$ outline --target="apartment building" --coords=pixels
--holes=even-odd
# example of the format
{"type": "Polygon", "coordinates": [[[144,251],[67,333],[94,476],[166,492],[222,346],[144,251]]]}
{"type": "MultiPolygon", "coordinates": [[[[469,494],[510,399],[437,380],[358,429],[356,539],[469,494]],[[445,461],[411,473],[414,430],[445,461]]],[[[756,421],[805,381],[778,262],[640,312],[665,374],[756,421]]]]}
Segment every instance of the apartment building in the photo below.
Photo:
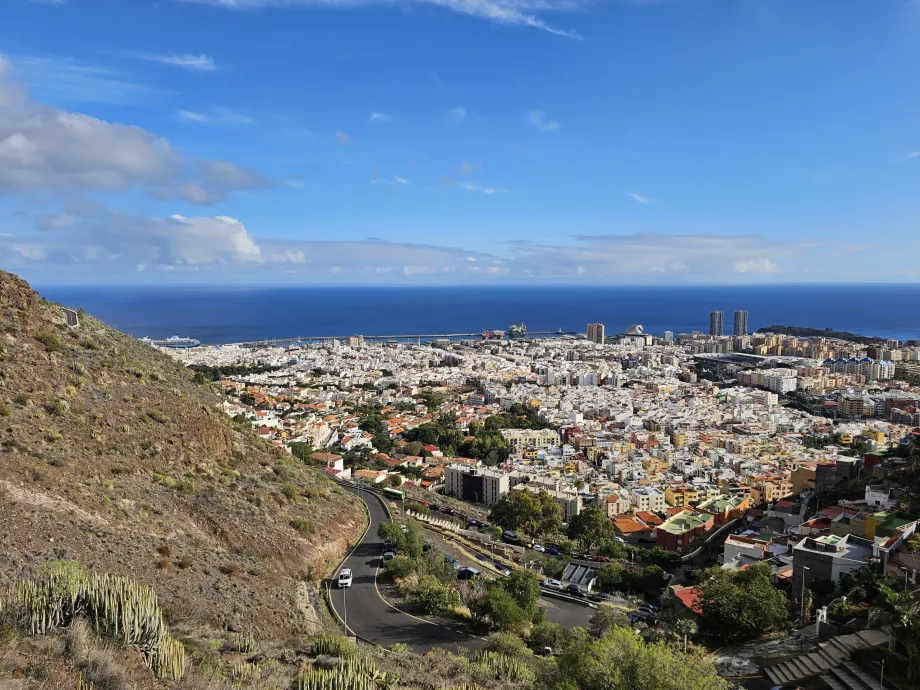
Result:
{"type": "Polygon", "coordinates": [[[656,529],[656,545],[665,549],[679,553],[687,553],[695,539],[712,529],[714,525],[714,519],[713,515],[703,514],[688,510],[674,515],[656,529]]]}
{"type": "Polygon", "coordinates": [[[578,492],[552,489],[548,489],[532,484],[519,484],[511,489],[516,491],[525,490],[534,493],[546,492],[549,495],[558,503],[562,511],[562,518],[564,522],[568,522],[572,518],[580,513],[583,505],[582,498],[578,492]]]}
{"type": "Polygon", "coordinates": [[[839,584],[841,574],[854,572],[866,566],[873,553],[873,544],[871,540],[858,537],[851,534],[842,537],[833,535],[814,538],[808,536],[793,547],[793,581],[791,590],[796,597],[802,591],[803,581],[806,588],[814,579],[827,579],[839,584]]]}
{"type": "Polygon", "coordinates": [[[559,432],[551,429],[532,430],[528,429],[504,429],[500,432],[504,440],[509,443],[512,453],[517,453],[525,448],[531,447],[535,448],[545,446],[559,446],[561,441],[559,432]]]}
{"type": "Polygon", "coordinates": [[[630,498],[637,511],[647,511],[657,513],[662,513],[667,509],[667,504],[664,492],[656,487],[647,486],[633,487],[630,492],[630,498]]]}
{"type": "Polygon", "coordinates": [[[502,471],[481,469],[460,464],[454,464],[446,467],[444,473],[445,493],[464,500],[491,505],[497,502],[509,492],[509,476],[502,471]]]}

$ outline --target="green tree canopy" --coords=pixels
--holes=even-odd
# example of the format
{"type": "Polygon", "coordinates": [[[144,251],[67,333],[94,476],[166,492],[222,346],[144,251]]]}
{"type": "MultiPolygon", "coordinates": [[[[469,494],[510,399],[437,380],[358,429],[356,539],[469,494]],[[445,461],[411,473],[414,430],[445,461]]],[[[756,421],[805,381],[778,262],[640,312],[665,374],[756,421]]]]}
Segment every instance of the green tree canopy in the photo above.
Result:
{"type": "Polygon", "coordinates": [[[575,688],[582,690],[730,690],[732,684],[719,676],[709,660],[701,655],[683,653],[664,643],[647,643],[629,627],[613,627],[600,639],[573,635],[573,639],[557,658],[559,676],[547,678],[544,686],[559,690],[575,688]]]}
{"type": "Polygon", "coordinates": [[[557,502],[545,491],[535,494],[526,490],[511,492],[492,507],[489,514],[489,521],[506,529],[519,532],[526,535],[535,537],[553,533],[561,523],[562,512],[557,502]]]}
{"type": "Polygon", "coordinates": [[[784,594],[773,586],[770,580],[770,567],[759,562],[742,571],[734,572],[716,567],[707,570],[700,586],[700,597],[703,614],[700,620],[700,627],[703,633],[716,642],[723,644],[736,643],[760,638],[764,633],[784,627],[788,621],[787,602],[784,594]]]}
{"type": "Polygon", "coordinates": [[[612,539],[616,534],[611,520],[602,509],[596,506],[588,506],[577,515],[570,519],[568,529],[569,538],[578,541],[584,549],[589,551],[605,539],[612,539]]]}

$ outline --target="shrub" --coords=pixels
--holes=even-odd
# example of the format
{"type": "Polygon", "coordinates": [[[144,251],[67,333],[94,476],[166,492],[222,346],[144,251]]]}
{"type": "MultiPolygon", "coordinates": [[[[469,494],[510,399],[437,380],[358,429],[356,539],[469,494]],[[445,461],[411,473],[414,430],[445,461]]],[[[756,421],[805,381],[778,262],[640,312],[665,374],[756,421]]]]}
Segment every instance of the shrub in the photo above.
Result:
{"type": "Polygon", "coordinates": [[[410,600],[424,612],[431,615],[438,615],[447,613],[462,604],[458,590],[440,582],[432,576],[425,576],[410,596],[410,600]]]}
{"type": "Polygon", "coordinates": [[[290,501],[295,502],[298,496],[298,492],[297,487],[291,484],[285,484],[281,489],[282,494],[290,501]]]}
{"type": "Polygon", "coordinates": [[[26,406],[29,404],[29,400],[28,396],[24,393],[20,393],[15,396],[13,400],[14,403],[21,406],[26,406]]]}
{"type": "Polygon", "coordinates": [[[94,688],[101,690],[130,690],[131,686],[125,670],[107,649],[97,648],[90,651],[82,665],[84,679],[94,688]]]}
{"type": "Polygon", "coordinates": [[[10,416],[11,412],[8,406],[0,401],[0,417],[5,417],[10,416]]]}
{"type": "Polygon", "coordinates": [[[384,573],[393,580],[404,579],[416,572],[417,564],[413,559],[405,556],[396,556],[384,565],[384,573]]]}
{"type": "Polygon", "coordinates": [[[301,534],[306,535],[311,534],[313,529],[312,527],[312,523],[308,520],[300,518],[293,518],[290,522],[291,527],[301,534]]]}
{"type": "Polygon", "coordinates": [[[528,652],[522,639],[519,637],[509,633],[497,632],[489,635],[486,648],[487,650],[511,657],[515,657],[520,656],[528,652]]]}
{"type": "Polygon", "coordinates": [[[46,350],[50,352],[55,351],[63,351],[63,345],[57,335],[48,331],[40,331],[34,338],[43,344],[46,350]]]}
{"type": "Polygon", "coordinates": [[[156,547],[156,552],[163,556],[167,557],[171,555],[171,547],[167,544],[161,544],[156,547]]]}
{"type": "Polygon", "coordinates": [[[157,560],[157,569],[164,570],[170,567],[171,561],[167,558],[164,557],[157,560]]]}
{"type": "Polygon", "coordinates": [[[223,574],[232,577],[239,573],[240,569],[239,565],[234,563],[230,563],[219,566],[219,571],[223,574]]]}
{"type": "Polygon", "coordinates": [[[178,560],[176,564],[180,569],[184,570],[192,567],[193,563],[192,559],[187,556],[183,556],[178,560]]]}
{"type": "Polygon", "coordinates": [[[64,400],[58,400],[44,405],[47,412],[56,416],[62,416],[68,412],[69,408],[69,403],[64,400]]]}
{"type": "Polygon", "coordinates": [[[144,417],[150,420],[160,424],[165,424],[169,422],[169,417],[162,412],[156,409],[151,409],[144,412],[144,417]]]}
{"type": "Polygon", "coordinates": [[[541,651],[547,647],[556,649],[561,646],[565,638],[566,633],[564,628],[558,624],[548,621],[544,621],[533,626],[530,633],[529,644],[532,649],[536,651],[541,651]]]}

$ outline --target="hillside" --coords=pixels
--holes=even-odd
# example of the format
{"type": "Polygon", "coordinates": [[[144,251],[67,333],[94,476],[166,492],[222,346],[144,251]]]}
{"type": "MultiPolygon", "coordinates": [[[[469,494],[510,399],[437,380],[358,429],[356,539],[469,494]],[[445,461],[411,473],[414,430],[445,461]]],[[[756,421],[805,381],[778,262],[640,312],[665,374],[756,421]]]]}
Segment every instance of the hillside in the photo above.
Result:
{"type": "Polygon", "coordinates": [[[316,584],[364,529],[364,512],[340,488],[280,450],[265,445],[246,430],[237,430],[217,408],[220,399],[209,387],[195,384],[192,373],[161,353],[83,313],[78,328],[67,328],[63,309],[41,299],[24,281],[0,270],[0,525],[0,587],[35,573],[45,561],[73,560],[94,571],[125,575],[156,590],[166,621],[205,639],[235,630],[273,639],[323,629],[328,623],[316,584]]]}

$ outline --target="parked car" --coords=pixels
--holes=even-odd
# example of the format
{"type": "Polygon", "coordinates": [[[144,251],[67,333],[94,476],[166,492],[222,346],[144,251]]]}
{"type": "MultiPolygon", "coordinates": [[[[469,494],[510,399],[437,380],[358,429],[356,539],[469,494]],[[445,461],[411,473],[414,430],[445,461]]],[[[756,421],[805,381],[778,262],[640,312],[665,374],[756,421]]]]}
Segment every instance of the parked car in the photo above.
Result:
{"type": "Polygon", "coordinates": [[[623,538],[618,536],[614,536],[613,540],[619,543],[624,544],[626,543],[626,540],[623,538]]]}
{"type": "Polygon", "coordinates": [[[546,579],[541,582],[541,586],[547,589],[552,589],[558,591],[563,591],[563,585],[560,581],[552,579],[546,579]]]}
{"type": "Polygon", "coordinates": [[[478,569],[470,567],[461,567],[457,572],[457,580],[471,580],[481,575],[480,571],[478,569]]]}
{"type": "Polygon", "coordinates": [[[564,592],[569,595],[581,598],[583,598],[586,596],[585,592],[581,588],[574,584],[570,584],[565,587],[564,592]]]}
{"type": "Polygon", "coordinates": [[[474,518],[470,517],[466,521],[468,525],[476,527],[480,526],[482,523],[478,520],[474,518]]]}
{"type": "Polygon", "coordinates": [[[555,547],[545,547],[545,553],[555,556],[562,556],[564,552],[555,547]]]}
{"type": "Polygon", "coordinates": [[[507,567],[501,564],[495,563],[493,562],[494,567],[504,576],[510,576],[511,572],[510,568],[507,567]]]}
{"type": "Polygon", "coordinates": [[[630,613],[628,617],[629,617],[630,623],[634,625],[638,623],[644,623],[647,621],[646,617],[638,613],[630,613]]]}
{"type": "Polygon", "coordinates": [[[442,512],[448,515],[454,515],[456,511],[448,506],[445,506],[441,508],[441,512],[442,512]]]}
{"type": "Polygon", "coordinates": [[[613,601],[616,599],[612,595],[604,592],[596,592],[589,595],[589,597],[592,601],[599,602],[606,602],[613,601]]]}
{"type": "Polygon", "coordinates": [[[340,588],[349,588],[352,586],[353,578],[353,574],[351,569],[345,568],[340,571],[337,582],[337,586],[340,588]]]}
{"type": "Polygon", "coordinates": [[[649,610],[654,613],[660,613],[660,608],[654,605],[647,602],[641,602],[638,607],[640,609],[645,608],[649,610]]]}
{"type": "Polygon", "coordinates": [[[429,509],[433,511],[440,511],[441,507],[437,504],[433,503],[429,505],[429,509]]]}
{"type": "Polygon", "coordinates": [[[384,550],[382,557],[384,562],[387,562],[391,560],[396,557],[396,552],[391,548],[384,550]]]}
{"type": "Polygon", "coordinates": [[[532,548],[536,551],[542,553],[546,552],[546,551],[545,547],[539,544],[533,544],[532,548]]]}
{"type": "Polygon", "coordinates": [[[519,539],[515,532],[509,530],[505,530],[502,534],[502,540],[510,543],[514,544],[518,543],[519,539]]]}
{"type": "Polygon", "coordinates": [[[459,569],[461,566],[459,562],[458,562],[456,558],[450,555],[445,555],[443,559],[455,569],[459,569]]]}

